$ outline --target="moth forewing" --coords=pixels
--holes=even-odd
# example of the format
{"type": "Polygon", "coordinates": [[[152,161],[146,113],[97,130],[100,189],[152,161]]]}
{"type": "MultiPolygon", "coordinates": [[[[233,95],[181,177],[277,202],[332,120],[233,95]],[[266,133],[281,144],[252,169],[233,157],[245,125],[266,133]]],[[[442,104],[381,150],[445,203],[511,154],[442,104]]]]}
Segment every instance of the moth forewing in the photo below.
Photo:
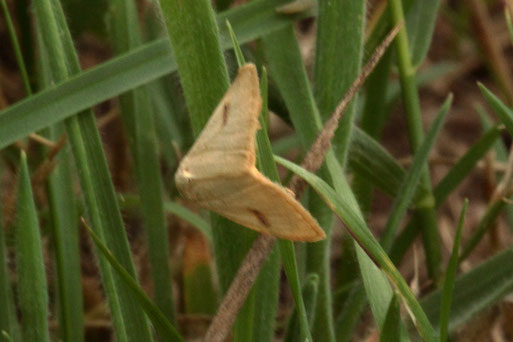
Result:
{"type": "Polygon", "coordinates": [[[312,217],[286,189],[272,182],[261,174],[255,167],[255,137],[259,127],[258,118],[261,108],[261,102],[258,78],[255,66],[248,64],[239,69],[238,75],[229,89],[220,102],[198,138],[182,161],[175,175],[176,186],[182,195],[202,207],[213,211],[249,228],[282,238],[301,241],[316,241],[324,238],[325,234],[312,217]]]}

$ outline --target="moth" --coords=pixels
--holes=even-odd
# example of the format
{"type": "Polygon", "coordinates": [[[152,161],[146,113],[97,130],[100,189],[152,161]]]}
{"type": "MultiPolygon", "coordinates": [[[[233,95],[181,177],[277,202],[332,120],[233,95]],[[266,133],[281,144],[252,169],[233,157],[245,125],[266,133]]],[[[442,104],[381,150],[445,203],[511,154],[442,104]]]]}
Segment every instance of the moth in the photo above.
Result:
{"type": "Polygon", "coordinates": [[[247,64],[240,68],[236,78],[220,102],[199,136],[187,154],[182,160],[175,175],[175,183],[182,196],[203,208],[210,210],[239,224],[263,233],[290,240],[311,242],[325,239],[325,234],[313,217],[298,202],[291,191],[273,182],[261,174],[255,166],[255,140],[259,124],[258,117],[261,110],[261,100],[259,84],[256,68],[253,64],[247,64]]]}

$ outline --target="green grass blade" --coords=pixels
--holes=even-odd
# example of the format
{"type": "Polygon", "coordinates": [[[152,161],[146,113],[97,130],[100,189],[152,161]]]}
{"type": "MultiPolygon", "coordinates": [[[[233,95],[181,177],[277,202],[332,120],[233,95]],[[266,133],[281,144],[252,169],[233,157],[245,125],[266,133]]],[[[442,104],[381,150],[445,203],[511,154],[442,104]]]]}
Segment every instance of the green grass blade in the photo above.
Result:
{"type": "MultiPolygon", "coordinates": [[[[304,279],[304,284],[302,290],[302,295],[304,302],[308,323],[311,325],[314,319],[318,291],[319,281],[319,277],[315,274],[310,274],[304,279]]],[[[284,342],[297,342],[304,341],[304,339],[301,339],[300,332],[301,330],[297,310],[295,307],[290,316],[290,319],[288,323],[286,332],[284,342]]]]}
{"type": "MultiPolygon", "coordinates": [[[[141,206],[147,237],[148,253],[153,284],[153,295],[157,305],[165,315],[175,322],[175,312],[172,294],[172,278],[169,264],[168,241],[167,229],[163,206],[162,182],[157,148],[153,109],[146,87],[141,87],[120,96],[121,113],[124,125],[127,132],[130,149],[135,166],[135,177],[141,200],[141,206]]],[[[137,10],[133,1],[112,1],[113,9],[110,14],[111,24],[110,36],[115,52],[119,54],[141,46],[141,39],[138,24],[137,10]]]]}
{"type": "MultiPolygon", "coordinates": [[[[496,139],[493,147],[497,160],[501,162],[506,162],[508,158],[508,152],[503,139],[496,139]]],[[[479,116],[482,127],[486,130],[490,130],[495,124],[482,106],[476,104],[475,108],[479,116]]],[[[513,229],[513,207],[508,205],[505,209],[507,214],[507,219],[509,224],[510,230],[513,229]]],[[[498,180],[502,179],[502,177],[499,177],[498,180]]]]}
{"type": "Polygon", "coordinates": [[[210,240],[211,244],[213,240],[212,235],[212,230],[209,223],[201,217],[188,209],[176,203],[172,202],[164,202],[164,209],[168,212],[172,213],[176,215],[187,222],[188,222],[202,232],[209,242],[210,240]]]}
{"type": "Polygon", "coordinates": [[[400,321],[401,323],[400,314],[400,304],[395,294],[391,301],[387,312],[386,317],[380,336],[380,342],[399,341],[400,339],[400,321]]]}
{"type": "Polygon", "coordinates": [[[513,45],[513,25],[510,13],[509,12],[507,6],[505,6],[504,11],[505,17],[509,35],[510,40],[513,45]]]}
{"type": "Polygon", "coordinates": [[[78,76],[74,76],[64,83],[62,78],[59,85],[30,97],[11,106],[0,113],[0,149],[27,135],[65,119],[100,102],[164,75],[172,70],[173,66],[168,65],[171,52],[168,44],[164,41],[158,41],[125,56],[112,60],[83,73],[78,76]]]}
{"type": "Polygon", "coordinates": [[[387,194],[395,197],[398,189],[406,173],[403,167],[375,140],[363,131],[355,127],[352,134],[353,137],[349,155],[348,165],[353,172],[371,183],[387,194]]]}
{"type": "MultiPolygon", "coordinates": [[[[477,163],[488,150],[493,143],[500,135],[501,127],[492,127],[489,131],[480,138],[451,169],[434,189],[435,203],[437,208],[441,206],[450,192],[456,188],[470,173],[474,168],[477,163]]],[[[390,252],[391,259],[397,262],[400,260],[417,235],[419,224],[414,217],[397,238],[390,252]]],[[[485,215],[483,219],[486,227],[492,222],[490,219],[494,218],[500,210],[490,208],[486,209],[494,215],[485,215]]],[[[477,229],[474,234],[480,233],[480,229],[477,229]]]]}
{"type": "MultiPolygon", "coordinates": [[[[71,161],[71,151],[67,143],[55,158],[57,164],[48,179],[47,190],[51,221],[53,243],[55,251],[59,313],[61,339],[65,341],[80,342],[84,340],[84,325],[83,300],[80,265],[78,226],[78,214],[75,200],[70,200],[70,194],[74,194],[71,161]]],[[[39,52],[38,60],[40,73],[40,88],[48,87],[52,82],[52,78],[48,58],[48,53],[42,41],[41,32],[36,32],[39,52]]],[[[65,128],[62,122],[45,130],[47,138],[57,142],[64,133],[65,128]]]]}
{"type": "Polygon", "coordinates": [[[16,242],[16,258],[18,282],[18,294],[21,316],[23,341],[39,341],[43,342],[50,341],[48,321],[48,300],[47,285],[42,250],[42,246],[37,215],[25,153],[21,153],[17,207],[16,242]]]}
{"type": "MultiPolygon", "coordinates": [[[[303,299],[295,290],[300,286],[294,248],[292,241],[285,241],[279,240],[278,247],[274,246],[269,259],[263,267],[255,285],[255,318],[253,341],[272,341],[274,338],[274,329],[276,322],[276,316],[278,307],[280,260],[280,255],[293,295],[295,302],[304,308],[303,299]]],[[[279,175],[272,155],[271,146],[267,130],[268,114],[268,82],[266,69],[262,69],[260,85],[262,100],[262,110],[259,120],[261,128],[257,133],[257,138],[258,162],[260,171],[270,179],[275,182],[280,183],[279,175]]],[[[310,332],[308,326],[302,326],[305,337],[310,337],[310,332]]],[[[235,50],[240,50],[235,39],[234,41],[235,50]]],[[[239,53],[243,57],[242,52],[239,53]]]]}
{"type": "MultiPolygon", "coordinates": [[[[466,273],[456,278],[454,286],[452,304],[449,326],[449,332],[454,332],[457,327],[460,326],[474,317],[480,312],[487,309],[499,300],[513,291],[513,279],[511,275],[513,271],[513,249],[509,248],[498,253],[466,273]]],[[[430,320],[437,329],[440,325],[439,318],[440,317],[442,289],[433,292],[424,298],[421,303],[430,320]]]]}
{"type": "Polygon", "coordinates": [[[79,240],[77,227],[78,221],[78,216],[75,201],[68,198],[73,192],[72,176],[70,167],[71,157],[69,147],[59,152],[57,168],[50,175],[48,187],[57,267],[59,297],[61,328],[63,341],[81,342],[84,338],[84,326],[83,307],[79,249],[79,240]]]}
{"type": "Polygon", "coordinates": [[[307,13],[300,13],[291,15],[287,15],[277,12],[277,8],[289,1],[285,0],[256,0],[248,2],[243,5],[237,6],[230,9],[217,15],[217,21],[219,29],[220,39],[221,45],[224,49],[233,47],[225,23],[227,19],[230,22],[240,44],[244,44],[248,42],[289,26],[298,20],[302,19],[313,14],[307,13]]]}
{"type": "MultiPolygon", "coordinates": [[[[439,133],[446,116],[449,111],[452,101],[452,96],[449,96],[446,100],[431,126],[422,145],[417,149],[411,166],[399,189],[388,218],[382,238],[381,243],[386,251],[390,248],[396,232],[402,219],[405,214],[412,199],[423,171],[426,167],[429,153],[439,133]]],[[[432,200],[432,195],[427,197],[432,200]]]]}
{"type": "MultiPolygon", "coordinates": [[[[88,111],[68,119],[65,123],[87,209],[90,218],[93,223],[93,227],[106,242],[126,269],[135,277],[135,269],[131,257],[127,238],[108,169],[100,138],[92,112],[88,111]]],[[[49,47],[48,51],[54,80],[61,81],[68,78],[70,74],[80,73],[80,67],[75,53],[73,44],[60,3],[54,0],[51,3],[40,0],[33,3],[38,23],[45,23],[39,26],[45,45],[49,47]]],[[[117,340],[121,341],[140,340],[151,341],[150,328],[144,313],[132,299],[128,287],[117,275],[113,274],[107,262],[100,259],[100,270],[108,301],[117,340]]]]}
{"type": "MultiPolygon", "coordinates": [[[[263,38],[263,45],[273,78],[277,84],[289,110],[290,116],[303,146],[308,147],[313,141],[322,124],[310,89],[295,37],[292,29],[285,29],[263,38]]],[[[320,276],[320,286],[316,317],[312,333],[315,340],[335,340],[332,316],[332,305],[328,258],[324,257],[329,249],[328,240],[324,242],[308,245],[307,272],[318,272],[320,276]]],[[[360,212],[354,196],[347,184],[342,169],[336,160],[333,151],[328,151],[326,158],[326,169],[321,168],[320,174],[329,179],[328,171],[333,177],[334,185],[338,193],[343,194],[356,211],[360,212]]],[[[317,196],[310,196],[314,199],[310,201],[310,211],[328,234],[331,227],[331,214],[317,196]]],[[[360,265],[362,269],[370,279],[383,276],[373,268],[366,269],[366,265],[360,265]]],[[[382,305],[376,301],[376,307],[382,305]]],[[[371,296],[371,302],[375,299],[371,296]]],[[[390,295],[393,293],[385,291],[390,295]]]]}
{"type": "MultiPolygon", "coordinates": [[[[377,65],[374,70],[369,76],[367,82],[363,109],[361,115],[361,127],[363,131],[378,140],[380,139],[386,118],[387,113],[385,107],[385,102],[389,81],[389,77],[392,58],[392,51],[387,51],[377,65]]],[[[355,177],[353,181],[353,188],[363,212],[368,213],[372,204],[373,187],[371,183],[366,180],[359,173],[355,173],[355,177]]],[[[352,154],[350,150],[348,157],[350,161],[352,154]]],[[[353,146],[352,142],[349,147],[351,150],[353,146]]]]}
{"type": "MultiPolygon", "coordinates": [[[[269,66],[270,74],[276,83],[285,102],[292,122],[301,141],[302,147],[306,150],[313,142],[322,125],[321,119],[313,98],[313,95],[301,57],[297,41],[292,27],[288,27],[262,38],[262,45],[269,66]]],[[[307,245],[307,251],[308,255],[306,268],[308,273],[317,273],[320,278],[319,293],[317,311],[312,331],[313,339],[317,341],[334,341],[334,331],[332,313],[332,303],[329,276],[329,258],[324,258],[329,249],[329,239],[332,222],[332,214],[329,210],[316,195],[312,194],[309,199],[309,209],[326,233],[327,239],[317,243],[307,245]]],[[[330,178],[325,167],[318,171],[323,177],[330,178]]],[[[332,158],[333,168],[337,162],[332,151],[326,158],[332,158]]],[[[342,175],[341,171],[336,175],[342,175]]]]}
{"type": "MultiPolygon", "coordinates": [[[[197,136],[222,97],[228,88],[229,81],[225,62],[222,55],[218,31],[210,2],[205,0],[189,2],[180,2],[176,0],[166,0],[161,3],[168,30],[178,66],[178,71],[189,111],[189,115],[194,135],[197,136]],[[207,80],[204,82],[197,82],[198,79],[207,80]]],[[[241,227],[230,221],[213,214],[212,219],[213,234],[216,253],[217,268],[222,292],[226,291],[239,266],[240,262],[256,236],[254,232],[241,227]]]]}
{"type": "Polygon", "coordinates": [[[467,258],[482,239],[486,233],[493,225],[493,224],[506,205],[506,203],[501,198],[489,204],[486,210],[477,227],[473,232],[467,243],[463,247],[460,257],[460,261],[461,261],[467,258]]]}
{"type": "Polygon", "coordinates": [[[443,342],[447,341],[449,323],[455,278],[458,266],[459,255],[459,249],[465,214],[468,206],[468,202],[467,198],[464,202],[461,212],[456,234],[454,238],[453,248],[446,272],[442,295],[440,315],[440,341],[443,342]]]}
{"type": "MultiPolygon", "coordinates": [[[[254,341],[272,341],[274,337],[275,318],[277,313],[279,288],[279,274],[280,266],[278,248],[273,246],[270,257],[264,265],[253,288],[250,301],[253,320],[251,328],[247,330],[253,334],[248,337],[254,341]]],[[[259,170],[270,179],[275,182],[280,183],[279,175],[272,156],[271,146],[267,132],[268,104],[268,99],[267,97],[268,89],[267,73],[265,67],[262,71],[260,82],[260,92],[262,99],[262,107],[259,119],[261,129],[257,131],[256,139],[257,143],[257,162],[259,170]]],[[[279,250],[283,260],[293,260],[294,264],[284,262],[284,267],[292,288],[294,289],[294,285],[300,286],[294,252],[293,243],[289,241],[279,241],[279,250]],[[295,274],[295,278],[291,278],[290,274],[295,274]],[[290,246],[289,249],[283,248],[290,246]]],[[[245,58],[228,21],[227,25],[232,41],[239,68],[245,63],[245,58]]],[[[293,290],[294,299],[297,301],[296,292],[293,290]]],[[[306,326],[307,336],[310,336],[308,328],[306,326]]],[[[236,329],[244,329],[243,324],[236,329]]]]}
{"type": "Polygon", "coordinates": [[[5,0],[1,0],[1,6],[4,13],[5,19],[5,24],[6,22],[8,32],[11,37],[11,41],[17,62],[26,92],[26,95],[31,95],[32,93],[30,85],[30,81],[27,72],[18,39],[17,38],[15,29],[10,15],[8,9],[7,4],[5,0]]]}
{"type": "Polygon", "coordinates": [[[302,168],[282,158],[275,156],[275,160],[288,169],[299,175],[309,183],[322,197],[330,207],[344,222],[357,242],[365,251],[381,268],[387,275],[390,280],[394,285],[408,307],[411,314],[416,322],[416,326],[422,338],[426,341],[437,341],[436,334],[427,317],[406,282],[392,263],[378,242],[373,236],[358,212],[353,209],[352,204],[345,199],[345,197],[338,194],[325,182],[314,174],[308,172],[302,168]]]}
{"type": "Polygon", "coordinates": [[[509,108],[496,96],[482,84],[478,82],[478,85],[483,95],[496,114],[499,118],[502,123],[503,123],[510,134],[513,135],[513,111],[509,108]]]}
{"type": "Polygon", "coordinates": [[[412,65],[416,68],[420,66],[424,60],[430,46],[438,13],[438,9],[440,5],[440,0],[433,0],[427,1],[417,0],[412,2],[406,15],[406,26],[410,45],[412,65]]]}
{"type": "Polygon", "coordinates": [[[200,233],[188,232],[185,238],[183,264],[183,287],[181,291],[184,305],[184,315],[190,315],[201,314],[214,315],[217,308],[218,297],[213,283],[212,270],[210,264],[211,263],[210,250],[206,245],[206,240],[200,233]]]}
{"type": "Polygon", "coordinates": [[[173,50],[175,56],[182,85],[189,112],[193,132],[197,137],[220,99],[228,88],[229,80],[225,63],[223,58],[213,10],[210,4],[204,0],[182,3],[175,0],[163,0],[161,4],[173,50]],[[216,82],[198,82],[199,79],[216,80],[216,82]],[[202,25],[196,25],[201,21],[202,25]]]}
{"type": "MultiPolygon", "coordinates": [[[[58,85],[20,102],[0,112],[0,149],[30,134],[113,97],[147,83],[176,70],[177,65],[174,61],[168,39],[163,38],[145,45],[120,57],[115,58],[67,80],[58,80],[58,85]]],[[[240,42],[244,43],[289,25],[299,18],[294,16],[284,16],[275,12],[276,2],[272,0],[252,1],[244,6],[240,6],[220,15],[217,20],[224,23],[227,18],[232,24],[240,42]]],[[[226,32],[221,30],[224,34],[225,48],[230,46],[226,32]]]]}
{"type": "MultiPolygon", "coordinates": [[[[195,213],[187,208],[177,203],[169,201],[165,201],[164,204],[164,210],[168,213],[174,214],[181,219],[187,222],[199,230],[207,239],[212,244],[212,234],[210,224],[199,215],[195,213]]],[[[137,195],[129,194],[123,194],[118,196],[119,203],[122,209],[132,209],[140,207],[140,199],[137,195]]]]}
{"type": "Polygon", "coordinates": [[[0,218],[0,306],[3,310],[0,310],[0,333],[5,335],[0,336],[0,341],[4,342],[11,341],[17,342],[21,341],[20,332],[17,320],[16,309],[14,303],[14,298],[9,278],[9,271],[7,267],[8,263],[3,224],[0,218]]]}
{"type": "MultiPolygon", "coordinates": [[[[338,103],[360,72],[363,52],[363,41],[365,22],[365,1],[360,0],[354,1],[343,1],[319,0],[319,13],[317,19],[317,30],[314,77],[314,94],[321,117],[325,120],[332,114],[338,103]]],[[[354,118],[354,100],[346,109],[332,142],[341,164],[345,166],[348,150],[349,140],[354,118]]]]}
{"type": "Polygon", "coordinates": [[[102,241],[101,239],[84,221],[84,225],[101,254],[101,258],[105,258],[128,286],[133,297],[137,303],[144,311],[152,323],[161,341],[175,341],[179,342],[184,341],[171,323],[166,318],[162,311],[155,305],[145,293],[143,289],[139,286],[137,282],[123,266],[117,260],[113,254],[102,241]]]}
{"type": "Polygon", "coordinates": [[[442,180],[438,183],[433,192],[437,206],[440,206],[446,199],[449,195],[473,169],[477,163],[494,145],[502,130],[497,126],[490,128],[458,161],[447,173],[442,180]]]}
{"type": "MultiPolygon", "coordinates": [[[[421,117],[421,110],[418,91],[415,79],[415,69],[410,52],[407,29],[403,26],[399,32],[395,39],[395,43],[398,67],[400,76],[401,86],[408,128],[409,141],[413,151],[416,151],[422,143],[424,134],[421,117]]],[[[436,213],[434,206],[434,199],[432,198],[431,183],[429,169],[426,167],[421,177],[421,183],[426,190],[425,196],[427,200],[423,200],[422,206],[418,205],[415,215],[419,217],[419,221],[423,235],[423,242],[429,276],[433,279],[437,279],[440,272],[441,255],[439,246],[439,242],[436,213]]],[[[394,25],[400,25],[404,20],[404,15],[402,7],[402,2],[399,0],[390,0],[388,3],[391,19],[394,25]]]]}

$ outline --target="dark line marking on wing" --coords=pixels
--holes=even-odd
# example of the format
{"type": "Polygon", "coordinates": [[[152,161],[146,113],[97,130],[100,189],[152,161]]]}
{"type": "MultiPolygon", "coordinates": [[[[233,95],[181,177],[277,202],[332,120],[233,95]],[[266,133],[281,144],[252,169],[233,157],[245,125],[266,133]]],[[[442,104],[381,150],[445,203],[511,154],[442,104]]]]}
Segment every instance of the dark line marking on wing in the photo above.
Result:
{"type": "Polygon", "coordinates": [[[227,122],[228,118],[229,104],[227,103],[225,103],[223,107],[223,126],[225,126],[227,122]]]}
{"type": "Polygon", "coordinates": [[[271,226],[270,223],[265,215],[261,212],[255,209],[249,208],[247,209],[257,218],[260,223],[266,227],[270,227],[271,226]]]}

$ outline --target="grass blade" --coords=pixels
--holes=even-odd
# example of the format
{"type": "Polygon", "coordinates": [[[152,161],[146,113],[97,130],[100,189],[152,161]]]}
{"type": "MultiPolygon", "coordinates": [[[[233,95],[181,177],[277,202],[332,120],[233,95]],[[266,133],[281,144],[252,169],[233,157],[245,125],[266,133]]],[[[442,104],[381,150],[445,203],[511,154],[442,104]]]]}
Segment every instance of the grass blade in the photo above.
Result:
{"type": "Polygon", "coordinates": [[[21,316],[23,341],[39,341],[43,342],[50,341],[48,321],[48,299],[47,286],[38,219],[32,191],[31,183],[25,153],[21,152],[20,165],[17,210],[16,241],[16,257],[19,292],[18,293],[21,316]]]}
{"type": "Polygon", "coordinates": [[[396,295],[394,295],[389,305],[389,306],[380,336],[380,342],[396,341],[400,341],[400,321],[401,323],[400,314],[400,305],[397,299],[396,295]]]}
{"type": "Polygon", "coordinates": [[[440,314],[440,341],[443,342],[447,341],[449,323],[455,278],[458,266],[459,255],[459,249],[465,214],[468,206],[468,201],[467,198],[464,202],[461,212],[459,222],[454,240],[453,247],[451,255],[446,272],[443,290],[440,314]]]}
{"type": "MultiPolygon", "coordinates": [[[[390,248],[396,232],[399,226],[401,220],[406,212],[411,201],[415,193],[416,188],[421,176],[427,165],[427,159],[430,151],[436,139],[451,105],[453,96],[449,96],[446,100],[431,126],[421,146],[417,149],[411,166],[399,189],[388,218],[381,242],[385,251],[390,248]]],[[[433,198],[429,195],[428,199],[433,198]]]]}
{"type": "Polygon", "coordinates": [[[192,231],[187,233],[184,244],[183,271],[183,288],[184,306],[185,314],[204,314],[211,315],[215,314],[218,299],[212,279],[212,273],[210,265],[211,261],[210,250],[207,245],[205,237],[201,233],[192,231]]]}
{"type": "Polygon", "coordinates": [[[406,17],[406,26],[410,45],[412,65],[416,68],[422,64],[430,47],[438,12],[440,4],[440,0],[432,0],[428,1],[416,0],[409,7],[406,17]]]}
{"type": "Polygon", "coordinates": [[[154,304],[140,287],[137,282],[123,266],[117,260],[113,254],[102,241],[100,237],[83,221],[83,223],[98,249],[101,253],[101,257],[106,259],[127,285],[133,297],[146,314],[151,321],[161,341],[173,341],[180,342],[184,341],[173,326],[158,307],[154,304]]]}
{"type": "MultiPolygon", "coordinates": [[[[482,311],[488,308],[513,290],[513,278],[510,276],[513,271],[513,249],[509,248],[498,253],[466,273],[457,278],[454,285],[452,305],[448,332],[454,332],[457,327],[468,321],[482,311]]],[[[442,290],[440,289],[431,293],[420,301],[422,306],[436,329],[440,326],[440,317],[442,290]]]]}
{"type": "MultiPolygon", "coordinates": [[[[168,213],[174,214],[181,219],[187,222],[199,230],[207,239],[212,244],[212,234],[210,224],[199,215],[195,213],[189,209],[177,203],[169,201],[165,201],[164,204],[164,210],[168,213]]],[[[140,207],[140,199],[137,195],[129,194],[118,195],[119,204],[122,209],[132,209],[140,207]]]]}
{"type": "Polygon", "coordinates": [[[502,123],[503,123],[510,134],[513,135],[513,111],[509,108],[497,97],[481,83],[477,83],[483,95],[496,114],[499,118],[502,123]]]}
{"type": "MultiPolygon", "coordinates": [[[[304,284],[302,290],[302,295],[304,302],[307,318],[308,323],[311,325],[314,319],[315,311],[316,304],[317,300],[319,277],[315,274],[310,274],[304,279],[304,284]]],[[[290,319],[288,323],[284,341],[287,342],[297,342],[304,341],[304,339],[301,339],[300,332],[301,331],[299,319],[299,315],[295,307],[290,316],[290,319]]]]}
{"type": "MultiPolygon", "coordinates": [[[[146,44],[138,49],[97,66],[76,76],[72,76],[69,80],[59,79],[57,86],[30,97],[0,112],[0,149],[34,132],[53,124],[79,112],[120,94],[152,81],[177,69],[168,39],[163,38],[154,42],[146,44]]],[[[299,18],[295,16],[284,16],[275,12],[276,2],[272,0],[252,1],[244,6],[240,6],[220,15],[217,20],[223,23],[228,19],[232,24],[240,42],[244,43],[289,25],[299,18]]],[[[224,44],[222,46],[226,48],[231,46],[226,31],[222,31],[224,44]]]]}
{"type": "MultiPolygon", "coordinates": [[[[253,288],[250,300],[251,315],[253,315],[252,334],[248,337],[254,341],[272,341],[274,337],[275,316],[277,312],[279,288],[279,271],[280,267],[278,249],[274,245],[268,260],[264,265],[257,279],[253,288]]],[[[258,169],[271,180],[275,182],[280,183],[279,175],[273,159],[269,138],[267,134],[268,116],[268,100],[267,96],[268,90],[267,73],[264,67],[260,81],[260,92],[262,99],[262,106],[261,115],[259,115],[259,122],[261,129],[257,131],[256,139],[257,143],[257,157],[258,169]]],[[[302,297],[298,300],[294,285],[299,286],[299,281],[293,243],[289,241],[278,241],[279,249],[284,265],[285,270],[293,291],[294,299],[302,305],[302,297]],[[287,260],[293,262],[286,263],[287,260]],[[296,277],[291,277],[292,273],[296,277]]],[[[232,41],[239,68],[245,63],[244,56],[231,27],[228,21],[227,25],[232,41]]],[[[307,334],[302,335],[310,337],[308,326],[306,328],[307,334]]],[[[237,329],[245,327],[241,325],[237,329]]]]}
{"type": "Polygon", "coordinates": [[[17,342],[21,342],[20,332],[17,320],[16,309],[14,303],[13,293],[9,279],[7,253],[4,235],[3,223],[0,220],[0,307],[3,308],[0,312],[0,337],[0,341],[7,342],[8,338],[4,336],[8,336],[10,341],[17,342]]]}
{"type": "MultiPolygon", "coordinates": [[[[128,242],[113,187],[99,135],[92,112],[88,111],[68,119],[65,123],[87,209],[94,228],[112,249],[116,256],[127,270],[135,277],[135,269],[131,257],[128,242]]],[[[60,3],[56,0],[50,2],[39,0],[34,3],[37,22],[45,25],[39,25],[44,43],[48,48],[49,58],[53,79],[60,81],[68,78],[70,74],[79,73],[80,68],[73,44],[60,3]]],[[[127,286],[120,278],[113,274],[107,262],[100,259],[100,269],[115,329],[117,341],[141,340],[148,341],[152,340],[147,319],[136,303],[131,300],[131,295],[127,286]]]]}
{"type": "Polygon", "coordinates": [[[501,131],[500,127],[496,126],[489,129],[465,154],[447,173],[442,180],[438,183],[433,192],[438,207],[445,201],[448,196],[461,182],[470,172],[481,158],[492,148],[500,135],[501,131]]]}
{"type": "MultiPolygon", "coordinates": [[[[409,140],[413,151],[416,151],[422,143],[424,135],[421,118],[421,111],[418,92],[415,80],[415,69],[410,52],[407,33],[407,29],[404,26],[399,32],[395,40],[397,59],[400,76],[402,92],[408,128],[409,140]]],[[[438,238],[437,220],[432,195],[429,169],[426,167],[421,177],[421,183],[426,190],[426,200],[422,200],[424,205],[418,206],[415,215],[419,217],[419,221],[423,235],[423,242],[429,276],[435,280],[439,277],[441,257],[438,238]]],[[[388,4],[392,21],[395,26],[405,21],[402,6],[401,0],[391,0],[388,4]]],[[[432,25],[431,21],[428,25],[432,25]]]]}
{"type": "MultiPolygon", "coordinates": [[[[277,85],[285,101],[292,122],[301,141],[302,146],[305,150],[312,144],[322,126],[322,122],[318,111],[313,99],[313,95],[301,57],[297,41],[292,27],[288,27],[262,38],[262,45],[269,67],[270,73],[277,85]]],[[[329,287],[329,259],[324,257],[329,249],[329,234],[332,223],[332,214],[314,193],[309,198],[309,208],[310,212],[324,230],[327,236],[326,240],[312,244],[307,244],[307,251],[308,255],[306,269],[308,273],[317,273],[320,278],[318,302],[312,333],[314,341],[334,341],[334,329],[333,325],[331,291],[329,287]]],[[[323,177],[330,178],[325,167],[318,171],[323,177]]],[[[332,165],[338,164],[332,151],[326,158],[332,158],[332,165]]]]}
{"type": "Polygon", "coordinates": [[[427,317],[407,284],[377,241],[372,235],[359,213],[355,212],[351,203],[337,193],[325,182],[317,176],[282,158],[275,156],[275,160],[288,169],[299,175],[309,183],[322,197],[330,207],[344,222],[359,245],[364,249],[366,254],[376,263],[377,263],[386,274],[397,289],[403,300],[409,308],[409,311],[415,320],[416,326],[422,338],[426,341],[437,341],[436,334],[427,317]]]}
{"type": "Polygon", "coordinates": [[[1,5],[3,13],[4,11],[5,21],[9,34],[11,37],[11,41],[16,60],[18,65],[23,82],[25,87],[26,95],[31,95],[32,93],[30,85],[30,81],[27,72],[18,39],[17,38],[15,29],[10,15],[8,9],[7,4],[5,0],[1,0],[1,5]]]}
{"type": "MultiPolygon", "coordinates": [[[[168,30],[175,55],[187,105],[194,135],[197,136],[208,119],[220,99],[228,88],[229,81],[226,66],[221,51],[220,42],[211,4],[205,0],[182,3],[176,0],[166,0],[161,3],[168,30]],[[210,82],[197,82],[198,79],[211,80],[210,82]],[[197,25],[200,21],[204,25],[197,25]]],[[[213,235],[220,282],[222,292],[226,291],[242,259],[256,235],[254,232],[244,229],[228,220],[212,214],[213,235]]]]}
{"type": "MultiPolygon", "coordinates": [[[[319,13],[317,19],[317,30],[314,79],[314,94],[321,117],[325,121],[335,109],[339,101],[348,90],[353,81],[357,78],[360,71],[363,52],[363,41],[365,21],[365,1],[360,0],[354,1],[343,1],[319,0],[319,13]],[[346,19],[340,21],[342,17],[346,19]]],[[[340,163],[344,166],[347,158],[350,134],[354,118],[354,99],[346,110],[332,142],[340,163]]]]}
{"type": "MultiPolygon", "coordinates": [[[[172,278],[169,264],[168,241],[167,229],[163,206],[162,182],[157,150],[153,108],[146,87],[141,87],[120,96],[121,113],[124,125],[127,132],[130,149],[135,166],[135,177],[141,200],[141,206],[147,237],[148,253],[153,284],[153,295],[158,306],[166,316],[175,322],[175,312],[172,294],[172,278]]],[[[112,1],[115,10],[111,11],[111,28],[110,37],[115,51],[119,54],[138,47],[141,43],[137,12],[134,1],[128,0],[112,1]]]]}
{"type": "MultiPolygon", "coordinates": [[[[83,308],[83,299],[81,279],[80,264],[78,226],[78,217],[76,201],[69,199],[70,194],[74,194],[71,164],[71,152],[67,143],[55,157],[57,164],[47,180],[47,192],[50,211],[53,244],[55,248],[56,270],[58,283],[57,285],[59,310],[60,330],[61,338],[65,341],[80,342],[84,340],[84,310],[76,308],[83,308]]],[[[38,43],[39,54],[40,88],[46,88],[53,82],[48,59],[48,52],[42,41],[41,33],[39,31],[36,38],[38,43]]],[[[59,123],[45,130],[46,136],[53,141],[57,141],[63,137],[65,127],[63,123],[59,123]]]]}

